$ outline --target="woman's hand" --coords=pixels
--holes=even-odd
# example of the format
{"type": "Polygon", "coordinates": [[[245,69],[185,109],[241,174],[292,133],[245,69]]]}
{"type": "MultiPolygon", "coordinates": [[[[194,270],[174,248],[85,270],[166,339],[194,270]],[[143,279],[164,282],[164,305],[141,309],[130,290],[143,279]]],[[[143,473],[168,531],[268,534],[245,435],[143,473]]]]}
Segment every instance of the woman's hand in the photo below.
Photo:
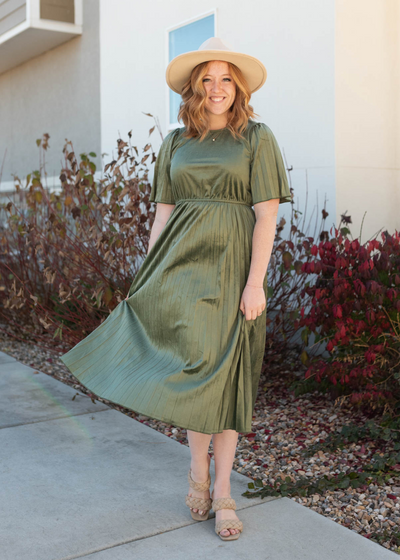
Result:
{"type": "Polygon", "coordinates": [[[266,299],[264,290],[262,286],[259,287],[246,284],[244,291],[243,291],[240,303],[240,309],[245,316],[247,320],[253,320],[257,318],[262,313],[266,306],[266,299]]]}

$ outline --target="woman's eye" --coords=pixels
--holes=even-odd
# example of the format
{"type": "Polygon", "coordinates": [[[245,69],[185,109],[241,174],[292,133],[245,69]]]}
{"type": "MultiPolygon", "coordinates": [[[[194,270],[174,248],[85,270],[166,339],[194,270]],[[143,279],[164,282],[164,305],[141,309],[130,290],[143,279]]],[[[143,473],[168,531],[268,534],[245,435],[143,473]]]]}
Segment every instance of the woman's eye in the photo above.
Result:
{"type": "MultiPolygon", "coordinates": [[[[232,81],[231,80],[230,78],[224,78],[224,80],[232,81]]],[[[202,82],[210,80],[207,78],[202,80],[204,81],[202,82]]]]}

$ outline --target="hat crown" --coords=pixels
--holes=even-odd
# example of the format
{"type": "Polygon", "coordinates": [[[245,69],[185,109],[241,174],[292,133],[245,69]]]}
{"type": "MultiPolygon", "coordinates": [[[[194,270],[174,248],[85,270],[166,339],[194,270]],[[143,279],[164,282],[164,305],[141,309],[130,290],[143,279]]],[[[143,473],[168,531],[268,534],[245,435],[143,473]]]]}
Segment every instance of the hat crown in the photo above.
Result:
{"type": "Polygon", "coordinates": [[[233,51],[233,50],[228,44],[223,41],[218,37],[211,37],[202,43],[198,49],[199,51],[206,50],[216,50],[229,51],[233,51]]]}

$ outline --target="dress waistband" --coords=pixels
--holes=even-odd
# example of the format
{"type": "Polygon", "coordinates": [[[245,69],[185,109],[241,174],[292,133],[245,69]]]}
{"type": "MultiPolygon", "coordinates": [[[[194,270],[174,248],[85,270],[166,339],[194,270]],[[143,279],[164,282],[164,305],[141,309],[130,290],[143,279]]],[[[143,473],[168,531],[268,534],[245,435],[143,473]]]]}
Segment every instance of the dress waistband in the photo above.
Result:
{"type": "Polygon", "coordinates": [[[228,203],[241,204],[249,207],[251,209],[252,205],[246,202],[242,201],[230,200],[226,199],[206,198],[187,198],[185,199],[181,199],[175,202],[175,205],[177,205],[184,202],[221,202],[228,203]]]}

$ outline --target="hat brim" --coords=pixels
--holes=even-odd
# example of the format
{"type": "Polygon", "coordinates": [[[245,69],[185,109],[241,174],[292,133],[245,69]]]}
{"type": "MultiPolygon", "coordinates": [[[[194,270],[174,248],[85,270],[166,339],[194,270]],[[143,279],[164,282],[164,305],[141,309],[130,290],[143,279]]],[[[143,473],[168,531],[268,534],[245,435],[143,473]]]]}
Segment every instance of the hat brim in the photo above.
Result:
{"type": "Polygon", "coordinates": [[[214,60],[220,60],[233,63],[240,69],[248,84],[252,93],[260,89],[265,82],[267,77],[267,72],[265,67],[257,58],[241,53],[213,49],[209,50],[191,51],[177,56],[168,64],[166,71],[166,80],[169,87],[178,94],[181,94],[184,83],[189,79],[192,69],[197,65],[203,62],[214,60]]]}

